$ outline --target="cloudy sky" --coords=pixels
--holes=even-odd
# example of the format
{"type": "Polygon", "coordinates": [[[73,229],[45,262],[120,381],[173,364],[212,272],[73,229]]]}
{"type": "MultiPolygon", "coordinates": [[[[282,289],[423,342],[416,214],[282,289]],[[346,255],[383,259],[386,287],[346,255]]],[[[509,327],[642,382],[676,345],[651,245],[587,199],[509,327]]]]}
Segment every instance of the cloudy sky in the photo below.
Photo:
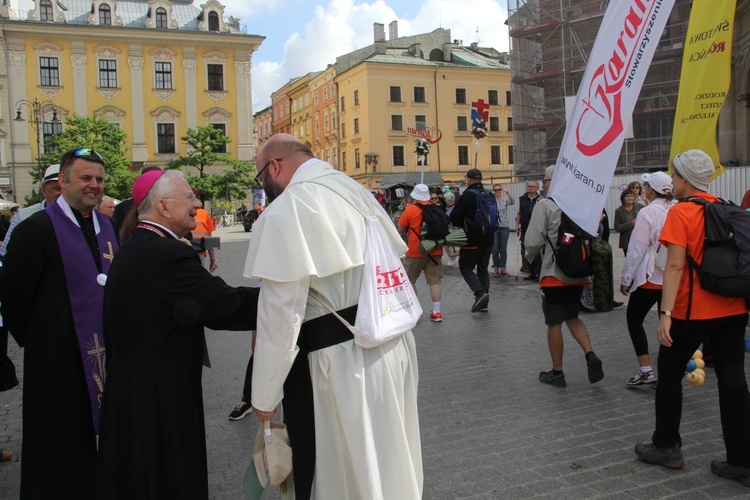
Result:
{"type": "MultiPolygon", "coordinates": [[[[270,94],[290,79],[314,71],[324,70],[337,56],[373,43],[373,22],[383,23],[387,29],[390,22],[397,20],[399,37],[429,32],[440,27],[450,29],[452,39],[461,39],[466,46],[473,42],[503,51],[508,50],[508,36],[505,24],[507,0],[471,0],[464,2],[453,0],[375,0],[367,1],[345,0],[219,0],[225,7],[225,15],[239,17],[247,32],[267,37],[253,58],[253,111],[257,112],[270,104],[270,94]]],[[[24,11],[33,7],[33,0],[19,0],[19,10],[24,11]]],[[[193,0],[196,6],[203,4],[203,0],[193,0]]]]}

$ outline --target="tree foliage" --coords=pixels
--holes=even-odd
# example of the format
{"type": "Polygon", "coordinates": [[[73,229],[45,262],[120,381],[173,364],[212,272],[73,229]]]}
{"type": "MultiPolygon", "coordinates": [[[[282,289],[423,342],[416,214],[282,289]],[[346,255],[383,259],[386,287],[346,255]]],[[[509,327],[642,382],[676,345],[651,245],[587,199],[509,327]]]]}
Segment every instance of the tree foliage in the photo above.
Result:
{"type": "Polygon", "coordinates": [[[188,145],[188,153],[167,163],[167,169],[175,169],[187,166],[197,168],[198,174],[187,172],[188,182],[199,192],[201,200],[210,200],[219,198],[234,199],[245,199],[245,190],[256,185],[252,173],[255,169],[253,164],[235,159],[225,153],[219,153],[232,140],[219,129],[210,125],[204,126],[199,126],[195,129],[189,128],[186,134],[180,138],[188,145]],[[231,166],[221,174],[207,174],[205,170],[215,163],[225,163],[231,166]]]}
{"type": "MultiPolygon", "coordinates": [[[[44,168],[52,164],[59,163],[62,155],[70,149],[87,147],[95,150],[104,158],[105,170],[105,193],[114,198],[122,200],[130,197],[135,176],[130,169],[132,163],[126,153],[128,149],[126,144],[127,134],[116,125],[100,117],[83,117],[76,114],[66,120],[66,128],[59,134],[54,135],[47,140],[46,144],[50,144],[55,152],[41,157],[44,168]]],[[[31,175],[38,182],[38,174],[35,170],[31,175]]]]}

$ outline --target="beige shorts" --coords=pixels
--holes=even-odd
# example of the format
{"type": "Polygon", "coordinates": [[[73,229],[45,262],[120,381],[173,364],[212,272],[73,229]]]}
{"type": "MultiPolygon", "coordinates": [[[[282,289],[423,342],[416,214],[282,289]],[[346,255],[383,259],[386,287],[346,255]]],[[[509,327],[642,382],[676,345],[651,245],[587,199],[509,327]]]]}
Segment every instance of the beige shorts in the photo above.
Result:
{"type": "Polygon", "coordinates": [[[442,256],[437,256],[409,257],[404,257],[404,268],[411,283],[414,285],[420,274],[423,270],[428,285],[434,285],[439,284],[443,275],[442,256]]]}

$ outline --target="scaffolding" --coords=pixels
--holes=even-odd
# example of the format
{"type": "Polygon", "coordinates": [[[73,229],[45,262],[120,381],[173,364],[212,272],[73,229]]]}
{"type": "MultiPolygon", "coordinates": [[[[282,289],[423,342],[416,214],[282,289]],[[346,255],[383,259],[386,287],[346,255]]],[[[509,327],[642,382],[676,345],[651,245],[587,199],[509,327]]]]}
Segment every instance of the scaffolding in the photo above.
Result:
{"type": "MultiPolygon", "coordinates": [[[[572,106],[609,0],[508,0],[508,20],[510,40],[510,59],[514,132],[515,174],[520,177],[538,176],[548,164],[555,164],[566,127],[566,104],[572,106]]],[[[683,48],[690,8],[690,0],[677,0],[654,57],[633,114],[632,133],[627,134],[616,168],[618,174],[664,169],[668,161],[676,105],[683,48]]]]}

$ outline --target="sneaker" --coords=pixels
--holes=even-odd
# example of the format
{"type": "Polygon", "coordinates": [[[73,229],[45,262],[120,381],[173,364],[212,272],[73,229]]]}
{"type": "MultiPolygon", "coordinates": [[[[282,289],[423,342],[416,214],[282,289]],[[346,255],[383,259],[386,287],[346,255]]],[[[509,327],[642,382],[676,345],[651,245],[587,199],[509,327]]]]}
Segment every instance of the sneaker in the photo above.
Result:
{"type": "Polygon", "coordinates": [[[562,373],[555,375],[553,370],[545,372],[540,372],[539,377],[540,382],[558,387],[565,387],[567,384],[565,378],[564,373],[562,373]]]}
{"type": "Polygon", "coordinates": [[[431,313],[429,317],[430,321],[437,322],[442,322],[442,316],[440,312],[436,312],[438,313],[431,313]]]}
{"type": "Polygon", "coordinates": [[[239,420],[243,418],[252,411],[252,405],[244,401],[240,401],[235,407],[233,411],[229,414],[229,419],[234,421],[239,420]]]}
{"type": "Polygon", "coordinates": [[[734,466],[725,461],[711,461],[711,471],[715,474],[721,477],[738,481],[743,485],[750,488],[750,469],[738,466],[734,466]]]}
{"type": "Polygon", "coordinates": [[[484,313],[488,312],[488,307],[486,306],[481,308],[480,307],[479,312],[486,312],[484,313]]]}
{"type": "Polygon", "coordinates": [[[500,277],[500,273],[499,269],[494,269],[494,270],[492,274],[493,277],[500,277]]]}
{"type": "Polygon", "coordinates": [[[473,313],[478,311],[487,305],[489,300],[489,294],[485,292],[483,294],[476,296],[476,300],[472,306],[471,311],[473,313]]]}
{"type": "Polygon", "coordinates": [[[503,269],[500,271],[500,275],[503,276],[510,276],[510,274],[507,269],[503,269]]]}
{"type": "Polygon", "coordinates": [[[600,359],[592,351],[586,359],[587,364],[588,368],[588,378],[591,384],[598,382],[603,379],[604,375],[602,368],[602,363],[600,359]]]}
{"type": "Polygon", "coordinates": [[[684,465],[684,460],[682,452],[679,446],[675,446],[667,448],[659,448],[650,443],[638,443],[635,447],[635,453],[640,460],[651,464],[662,465],[669,468],[676,469],[681,469],[684,465]]]}
{"type": "Polygon", "coordinates": [[[657,377],[653,370],[647,372],[643,372],[639,370],[638,374],[631,378],[627,380],[626,384],[631,387],[648,384],[657,384],[657,377]]]}

